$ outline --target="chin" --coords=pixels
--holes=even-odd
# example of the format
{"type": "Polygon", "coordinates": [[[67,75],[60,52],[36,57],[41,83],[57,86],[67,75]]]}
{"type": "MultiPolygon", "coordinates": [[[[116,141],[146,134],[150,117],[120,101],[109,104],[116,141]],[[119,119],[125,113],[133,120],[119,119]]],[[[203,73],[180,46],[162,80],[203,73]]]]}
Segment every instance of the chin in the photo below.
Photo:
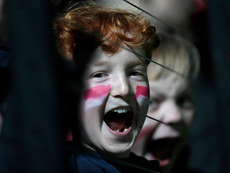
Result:
{"type": "Polygon", "coordinates": [[[132,144],[115,144],[117,145],[113,145],[111,148],[111,145],[109,145],[106,147],[104,147],[104,152],[108,154],[106,155],[111,155],[113,157],[121,158],[125,158],[129,156],[130,152],[131,152],[132,144]]]}

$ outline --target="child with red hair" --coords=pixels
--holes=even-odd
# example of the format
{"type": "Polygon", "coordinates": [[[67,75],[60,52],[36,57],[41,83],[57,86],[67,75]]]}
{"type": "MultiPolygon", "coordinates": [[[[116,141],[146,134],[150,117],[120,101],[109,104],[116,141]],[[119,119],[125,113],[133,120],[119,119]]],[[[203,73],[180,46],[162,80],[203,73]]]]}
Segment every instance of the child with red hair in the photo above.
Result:
{"type": "Polygon", "coordinates": [[[159,44],[159,40],[154,27],[149,24],[148,21],[138,15],[115,9],[89,4],[79,6],[75,4],[70,7],[65,9],[57,18],[54,23],[54,29],[56,40],[57,49],[64,58],[75,65],[76,74],[80,71],[84,70],[84,76],[75,76],[81,79],[83,86],[79,101],[79,107],[76,113],[72,131],[74,144],[71,159],[71,172],[125,172],[129,171],[146,172],[155,172],[158,168],[158,163],[154,161],[148,161],[131,153],[131,149],[143,125],[148,108],[149,98],[149,86],[146,72],[148,63],[151,58],[152,52],[159,44]]]}

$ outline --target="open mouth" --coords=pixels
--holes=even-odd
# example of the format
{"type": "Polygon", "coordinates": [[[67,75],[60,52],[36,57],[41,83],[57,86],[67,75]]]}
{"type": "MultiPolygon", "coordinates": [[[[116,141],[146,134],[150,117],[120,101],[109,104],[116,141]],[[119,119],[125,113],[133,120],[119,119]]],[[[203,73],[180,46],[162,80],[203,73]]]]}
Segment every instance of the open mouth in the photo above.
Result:
{"type": "Polygon", "coordinates": [[[175,147],[178,143],[178,138],[174,139],[170,139],[170,138],[168,139],[162,139],[155,141],[150,142],[147,147],[147,150],[154,155],[155,158],[160,160],[167,159],[171,158],[171,156],[175,147]]]}
{"type": "Polygon", "coordinates": [[[134,114],[130,109],[126,108],[118,108],[120,109],[115,109],[106,113],[104,117],[104,121],[112,132],[122,133],[127,132],[129,131],[132,125],[134,114]]]}

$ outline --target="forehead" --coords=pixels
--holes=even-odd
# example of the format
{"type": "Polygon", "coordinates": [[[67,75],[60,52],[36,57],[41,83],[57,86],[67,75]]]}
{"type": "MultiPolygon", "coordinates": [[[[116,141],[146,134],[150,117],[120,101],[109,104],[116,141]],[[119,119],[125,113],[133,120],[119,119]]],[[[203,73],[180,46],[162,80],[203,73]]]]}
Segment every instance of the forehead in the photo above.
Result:
{"type": "Polygon", "coordinates": [[[150,89],[150,95],[156,93],[166,96],[173,97],[186,93],[187,94],[192,94],[192,88],[191,83],[187,80],[181,77],[176,77],[178,78],[160,78],[156,80],[149,81],[150,89]]]}
{"type": "Polygon", "coordinates": [[[89,66],[99,66],[107,63],[111,63],[122,64],[120,65],[127,63],[131,63],[129,64],[135,63],[144,64],[148,65],[142,59],[135,54],[128,48],[124,48],[120,51],[112,55],[104,52],[101,46],[99,46],[92,54],[90,58],[89,66]]]}

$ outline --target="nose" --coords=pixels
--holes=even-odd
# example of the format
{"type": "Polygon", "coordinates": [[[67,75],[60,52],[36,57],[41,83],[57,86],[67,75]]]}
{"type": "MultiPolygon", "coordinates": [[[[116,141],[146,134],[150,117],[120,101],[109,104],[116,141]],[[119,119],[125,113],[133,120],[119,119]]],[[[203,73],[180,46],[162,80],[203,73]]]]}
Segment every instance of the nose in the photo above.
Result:
{"type": "Polygon", "coordinates": [[[124,97],[128,95],[129,95],[131,88],[130,90],[130,85],[129,81],[125,75],[116,75],[118,76],[114,77],[114,79],[111,85],[111,95],[114,97],[124,97]]]}
{"type": "Polygon", "coordinates": [[[164,109],[162,109],[163,118],[163,122],[164,122],[170,125],[175,125],[173,126],[177,125],[181,124],[181,123],[183,120],[182,111],[181,113],[180,107],[176,104],[175,100],[171,99],[173,100],[170,100],[166,101],[165,106],[164,104],[164,109]]]}

